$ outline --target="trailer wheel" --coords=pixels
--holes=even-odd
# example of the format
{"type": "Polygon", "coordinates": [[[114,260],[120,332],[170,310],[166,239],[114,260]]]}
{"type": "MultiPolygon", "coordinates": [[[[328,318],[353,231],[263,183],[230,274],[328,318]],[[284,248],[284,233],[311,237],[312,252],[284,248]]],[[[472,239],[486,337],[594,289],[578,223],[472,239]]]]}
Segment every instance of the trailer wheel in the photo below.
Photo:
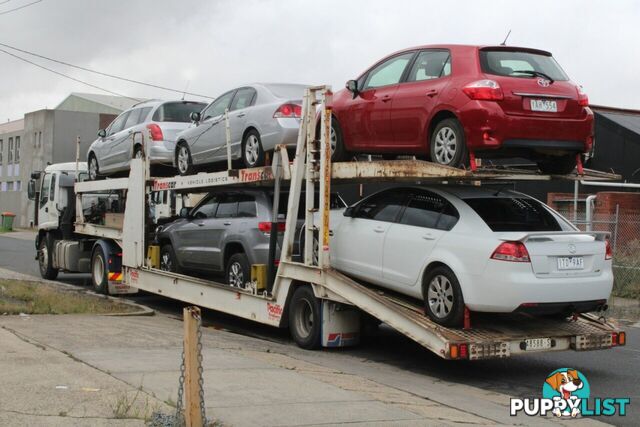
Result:
{"type": "Polygon", "coordinates": [[[321,305],[320,300],[316,298],[310,286],[298,286],[293,295],[289,303],[289,327],[293,338],[297,345],[305,349],[315,349],[320,347],[321,333],[321,305]]]}
{"type": "Polygon", "coordinates": [[[97,293],[108,294],[108,270],[106,257],[101,246],[97,246],[93,253],[91,265],[91,269],[92,281],[94,289],[97,293]]]}
{"type": "Polygon", "coordinates": [[[432,270],[425,276],[423,288],[424,301],[426,314],[435,322],[442,325],[451,326],[458,326],[462,324],[464,313],[464,301],[458,280],[453,272],[447,266],[438,266],[432,270]]]}
{"type": "Polygon", "coordinates": [[[39,268],[41,276],[45,279],[50,280],[55,280],[58,275],[58,270],[53,267],[52,257],[53,245],[53,240],[50,235],[51,234],[47,234],[40,239],[38,251],[38,256],[39,268]]]}

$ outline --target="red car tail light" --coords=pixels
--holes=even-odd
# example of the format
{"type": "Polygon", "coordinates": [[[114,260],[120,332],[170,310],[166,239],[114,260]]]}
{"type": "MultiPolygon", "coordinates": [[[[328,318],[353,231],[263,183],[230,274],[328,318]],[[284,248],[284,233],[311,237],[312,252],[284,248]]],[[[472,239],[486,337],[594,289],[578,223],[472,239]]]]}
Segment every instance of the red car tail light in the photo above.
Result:
{"type": "Polygon", "coordinates": [[[153,123],[147,125],[147,129],[149,130],[149,133],[151,140],[156,141],[161,141],[164,139],[162,130],[159,125],[153,123]]]}
{"type": "Polygon", "coordinates": [[[514,262],[530,262],[530,257],[528,252],[525,246],[522,242],[514,241],[515,242],[508,241],[500,244],[496,249],[491,256],[491,259],[514,262]]]}
{"type": "MultiPolygon", "coordinates": [[[[264,233],[270,233],[272,228],[272,226],[271,222],[260,222],[258,225],[259,232],[260,231],[264,233]]],[[[284,232],[286,227],[284,222],[279,222],[278,225],[278,232],[284,232]]]]}
{"type": "Polygon", "coordinates": [[[302,111],[302,105],[287,103],[289,104],[284,104],[279,107],[275,112],[273,116],[275,118],[300,118],[302,111]]]}
{"type": "Polygon", "coordinates": [[[583,90],[581,86],[578,86],[577,90],[578,92],[578,104],[581,106],[588,106],[589,104],[589,100],[587,95],[583,90]]]}
{"type": "Polygon", "coordinates": [[[605,242],[605,260],[608,260],[612,259],[613,255],[611,245],[609,239],[606,239],[605,242]]]}
{"type": "Polygon", "coordinates": [[[463,87],[463,91],[470,99],[477,100],[486,100],[495,101],[502,100],[504,97],[501,87],[497,82],[493,80],[486,79],[472,82],[463,87]]]}

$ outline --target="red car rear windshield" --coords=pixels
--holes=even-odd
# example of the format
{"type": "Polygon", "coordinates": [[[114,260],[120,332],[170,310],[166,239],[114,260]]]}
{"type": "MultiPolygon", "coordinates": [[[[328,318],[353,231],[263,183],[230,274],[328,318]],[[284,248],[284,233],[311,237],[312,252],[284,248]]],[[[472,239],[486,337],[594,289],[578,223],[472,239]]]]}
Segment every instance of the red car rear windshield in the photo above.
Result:
{"type": "Polygon", "coordinates": [[[490,228],[494,232],[550,231],[564,231],[562,226],[552,213],[539,202],[530,198],[503,198],[495,197],[493,198],[468,198],[464,200],[482,219],[490,228]]]}
{"type": "Polygon", "coordinates": [[[481,68],[484,73],[503,76],[522,78],[534,78],[547,76],[555,81],[567,81],[568,77],[561,68],[552,56],[525,51],[517,51],[501,49],[492,50],[488,49],[481,49],[479,53],[481,68]]]}

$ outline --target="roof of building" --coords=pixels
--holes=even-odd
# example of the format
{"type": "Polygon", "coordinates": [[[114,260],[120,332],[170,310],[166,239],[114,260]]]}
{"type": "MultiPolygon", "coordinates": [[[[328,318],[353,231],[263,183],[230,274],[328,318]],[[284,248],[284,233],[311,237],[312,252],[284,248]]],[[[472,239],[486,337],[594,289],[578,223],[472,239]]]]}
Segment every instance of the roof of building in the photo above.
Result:
{"type": "Polygon", "coordinates": [[[607,118],[617,124],[639,135],[640,135],[640,110],[624,109],[601,106],[590,106],[595,112],[607,118]]]}
{"type": "Polygon", "coordinates": [[[0,134],[10,133],[23,130],[24,128],[24,119],[18,119],[20,120],[16,120],[3,123],[0,123],[0,134]]]}
{"type": "Polygon", "coordinates": [[[100,112],[112,114],[117,114],[140,102],[147,101],[143,98],[137,100],[129,98],[110,95],[97,94],[87,93],[73,92],[62,101],[59,105],[55,107],[56,110],[79,111],[100,112]]]}

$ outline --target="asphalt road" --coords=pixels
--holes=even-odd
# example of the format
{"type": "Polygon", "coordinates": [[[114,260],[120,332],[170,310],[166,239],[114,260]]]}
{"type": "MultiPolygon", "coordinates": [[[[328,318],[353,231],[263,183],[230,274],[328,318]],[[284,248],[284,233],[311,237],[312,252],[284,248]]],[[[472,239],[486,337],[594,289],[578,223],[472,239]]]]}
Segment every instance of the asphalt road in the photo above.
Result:
{"type": "MultiPolygon", "coordinates": [[[[640,408],[636,406],[640,395],[640,328],[629,323],[627,329],[627,346],[606,351],[549,353],[516,357],[508,359],[471,362],[446,362],[383,324],[376,333],[368,337],[359,347],[348,350],[350,354],[370,360],[385,363],[414,373],[438,378],[447,381],[461,383],[518,397],[540,397],[546,375],[559,368],[570,367],[580,370],[587,378],[590,384],[592,397],[628,397],[632,399],[626,417],[599,418],[600,420],[621,426],[640,426],[640,408]]],[[[206,326],[226,329],[236,333],[258,337],[262,339],[295,345],[290,339],[287,332],[208,310],[203,315],[206,326]]],[[[39,275],[37,264],[34,259],[35,249],[32,241],[16,239],[0,235],[0,267],[35,276],[39,275]]],[[[184,304],[145,292],[128,298],[151,307],[159,311],[180,317],[184,304]]],[[[59,280],[80,286],[89,286],[88,275],[70,274],[60,274],[59,280]]]]}

